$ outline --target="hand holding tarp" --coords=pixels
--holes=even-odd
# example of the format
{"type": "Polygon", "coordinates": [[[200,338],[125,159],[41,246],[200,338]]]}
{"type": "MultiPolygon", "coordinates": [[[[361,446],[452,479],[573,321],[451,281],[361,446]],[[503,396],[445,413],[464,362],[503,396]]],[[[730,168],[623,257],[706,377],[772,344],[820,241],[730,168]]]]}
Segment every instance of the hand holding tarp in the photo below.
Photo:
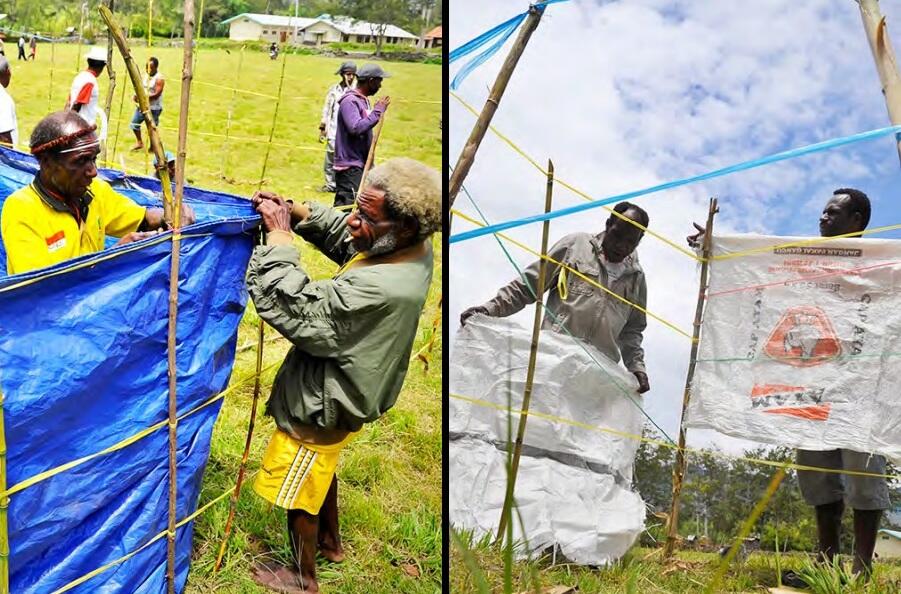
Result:
{"type": "Polygon", "coordinates": [[[638,391],[639,395],[650,390],[649,380],[646,373],[639,371],[633,372],[639,384],[638,391]]]}
{"type": "Polygon", "coordinates": [[[278,196],[273,199],[264,199],[255,194],[252,200],[254,201],[256,209],[261,215],[264,229],[268,232],[275,231],[280,231],[291,232],[291,206],[278,196]]]}
{"type": "Polygon", "coordinates": [[[479,314],[489,315],[488,309],[483,305],[471,307],[461,313],[460,320],[461,326],[465,326],[466,322],[470,317],[474,315],[479,314]]]}

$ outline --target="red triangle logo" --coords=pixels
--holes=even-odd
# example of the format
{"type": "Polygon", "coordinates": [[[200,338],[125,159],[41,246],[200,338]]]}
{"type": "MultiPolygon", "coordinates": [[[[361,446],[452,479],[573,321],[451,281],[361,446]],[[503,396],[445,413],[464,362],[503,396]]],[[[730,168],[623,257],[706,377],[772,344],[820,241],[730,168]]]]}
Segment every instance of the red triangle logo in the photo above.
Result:
{"type": "Polygon", "coordinates": [[[798,306],[787,310],[767,340],[763,352],[769,357],[782,363],[798,367],[808,367],[821,364],[837,357],[841,354],[841,345],[829,319],[820,308],[813,306],[798,306]]]}

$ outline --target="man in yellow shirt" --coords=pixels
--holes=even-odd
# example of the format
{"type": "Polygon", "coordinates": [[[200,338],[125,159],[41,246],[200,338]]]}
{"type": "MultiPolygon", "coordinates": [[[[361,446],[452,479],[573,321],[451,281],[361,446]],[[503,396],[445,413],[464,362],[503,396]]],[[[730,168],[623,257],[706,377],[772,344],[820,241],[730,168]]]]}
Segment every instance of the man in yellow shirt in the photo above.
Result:
{"type": "MultiPolygon", "coordinates": [[[[5,200],[0,218],[0,231],[7,254],[7,272],[11,275],[49,266],[83,255],[103,251],[106,235],[120,238],[119,245],[144,239],[164,229],[163,209],[142,207],[113,189],[109,183],[97,178],[96,159],[100,151],[94,126],[87,123],[74,111],[62,111],[47,115],[35,128],[30,139],[31,153],[37,157],[40,168],[32,183],[16,191],[5,200]]],[[[181,215],[185,226],[195,221],[193,210],[185,204],[181,215]]]]}

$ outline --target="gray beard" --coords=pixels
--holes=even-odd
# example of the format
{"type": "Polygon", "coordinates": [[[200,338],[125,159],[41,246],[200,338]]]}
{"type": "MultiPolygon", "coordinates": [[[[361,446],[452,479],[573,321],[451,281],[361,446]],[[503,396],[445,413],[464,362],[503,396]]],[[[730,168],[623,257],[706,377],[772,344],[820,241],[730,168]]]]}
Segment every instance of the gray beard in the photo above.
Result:
{"type": "Polygon", "coordinates": [[[373,256],[391,253],[397,249],[397,238],[394,231],[389,231],[374,241],[372,245],[367,252],[368,255],[373,256]]]}

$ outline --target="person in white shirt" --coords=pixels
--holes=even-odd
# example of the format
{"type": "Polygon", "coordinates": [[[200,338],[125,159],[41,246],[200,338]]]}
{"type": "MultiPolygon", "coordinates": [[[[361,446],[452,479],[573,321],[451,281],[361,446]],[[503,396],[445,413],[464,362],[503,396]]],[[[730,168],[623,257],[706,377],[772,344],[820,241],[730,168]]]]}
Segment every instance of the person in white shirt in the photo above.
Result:
{"type": "Polygon", "coordinates": [[[18,141],[18,132],[15,102],[6,90],[10,83],[11,79],[11,69],[8,60],[4,57],[0,57],[0,98],[0,142],[5,146],[11,145],[16,148],[18,141]]]}
{"type": "Polygon", "coordinates": [[[100,47],[92,47],[87,55],[87,69],[77,74],[72,83],[66,105],[66,109],[74,110],[89,124],[94,125],[99,115],[102,123],[101,141],[105,136],[106,127],[105,115],[99,107],[99,98],[98,77],[106,66],[107,58],[107,50],[100,47]]]}
{"type": "MultiPolygon", "coordinates": [[[[165,84],[165,80],[163,75],[158,69],[159,65],[157,57],[150,57],[146,65],[146,74],[143,80],[143,86],[148,96],[150,105],[151,115],[155,125],[158,126],[160,115],[163,109],[162,104],[162,95],[165,84]]],[[[141,133],[141,127],[144,121],[139,105],[137,106],[132,119],[130,126],[134,133],[137,141],[131,151],[138,151],[144,148],[141,133]]],[[[137,96],[133,96],[133,100],[137,103],[137,96]]]]}
{"type": "Polygon", "coordinates": [[[25,47],[26,43],[24,37],[25,36],[20,36],[18,40],[18,58],[16,59],[23,60],[27,60],[25,53],[25,47]]]}
{"type": "Polygon", "coordinates": [[[355,87],[356,69],[355,63],[351,61],[342,63],[337,73],[342,79],[328,90],[323,108],[321,121],[319,126],[320,142],[327,141],[324,168],[325,183],[319,191],[332,193],[336,192],[334,166],[335,141],[339,107],[338,100],[343,96],[345,92],[355,87]]]}

